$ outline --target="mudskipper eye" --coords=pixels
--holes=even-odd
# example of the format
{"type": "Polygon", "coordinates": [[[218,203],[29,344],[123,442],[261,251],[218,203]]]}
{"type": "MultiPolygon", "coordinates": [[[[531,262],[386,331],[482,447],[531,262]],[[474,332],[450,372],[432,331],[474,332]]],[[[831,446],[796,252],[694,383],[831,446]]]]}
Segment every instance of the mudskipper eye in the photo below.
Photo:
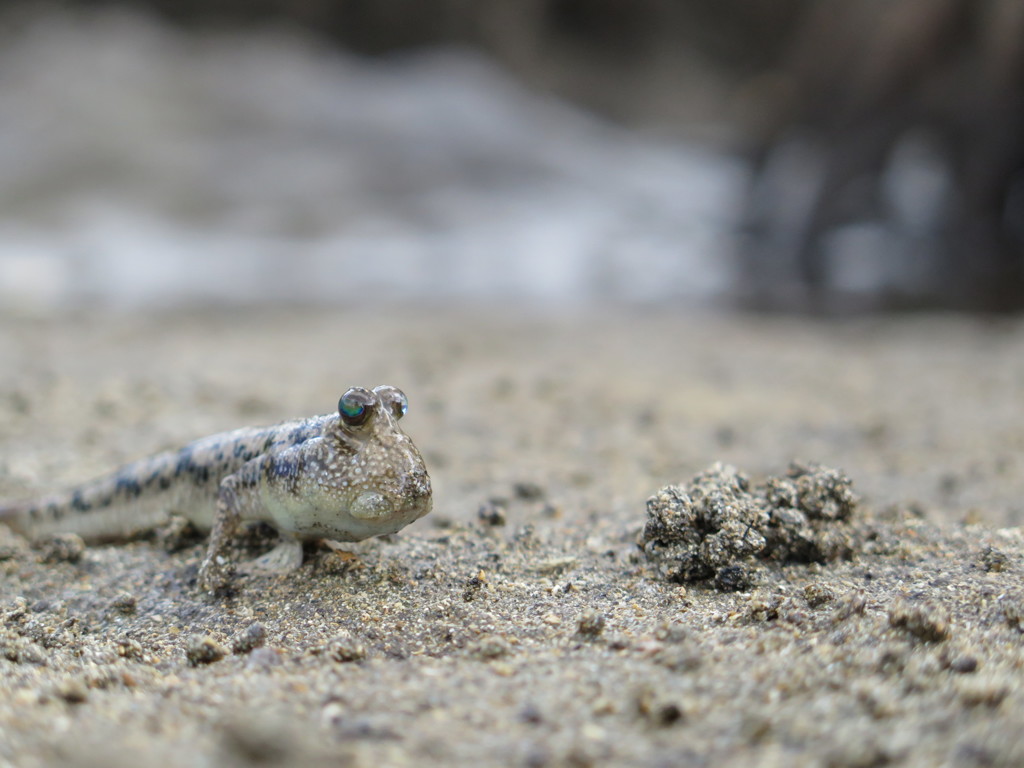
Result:
{"type": "Polygon", "coordinates": [[[377,398],[372,392],[360,387],[350,388],[340,399],[338,405],[339,415],[345,424],[351,427],[356,427],[366,422],[372,412],[377,398]]]}
{"type": "Polygon", "coordinates": [[[408,401],[403,392],[395,387],[387,385],[382,385],[374,388],[373,392],[379,397],[381,402],[387,406],[396,420],[401,419],[406,413],[408,409],[408,401]]]}

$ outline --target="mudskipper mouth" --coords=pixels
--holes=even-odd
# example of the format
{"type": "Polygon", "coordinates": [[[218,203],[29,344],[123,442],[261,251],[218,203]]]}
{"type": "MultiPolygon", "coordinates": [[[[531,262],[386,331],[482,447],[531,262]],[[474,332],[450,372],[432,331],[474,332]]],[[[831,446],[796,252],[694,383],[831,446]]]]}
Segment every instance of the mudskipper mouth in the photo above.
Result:
{"type": "Polygon", "coordinates": [[[368,490],[360,493],[352,503],[348,511],[353,518],[370,523],[380,523],[392,518],[401,517],[408,521],[418,519],[430,511],[432,504],[432,487],[425,469],[412,469],[402,476],[396,493],[385,494],[377,491],[368,490]]]}
{"type": "Polygon", "coordinates": [[[349,511],[352,517],[360,520],[369,521],[383,520],[393,513],[394,507],[382,494],[375,492],[364,492],[356,498],[349,511]]]}

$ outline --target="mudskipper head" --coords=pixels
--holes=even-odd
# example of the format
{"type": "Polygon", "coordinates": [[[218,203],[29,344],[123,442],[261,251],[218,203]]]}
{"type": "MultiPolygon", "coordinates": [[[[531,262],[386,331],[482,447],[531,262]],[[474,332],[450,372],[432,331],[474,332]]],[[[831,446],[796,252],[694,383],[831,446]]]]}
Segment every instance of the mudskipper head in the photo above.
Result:
{"type": "Polygon", "coordinates": [[[367,531],[361,538],[393,532],[428,513],[431,509],[432,492],[429,478],[421,455],[411,440],[397,424],[409,408],[406,396],[395,387],[383,385],[371,390],[359,387],[350,388],[339,400],[338,419],[327,431],[325,436],[336,441],[335,462],[336,475],[345,486],[345,495],[349,501],[347,511],[356,526],[367,531]]]}

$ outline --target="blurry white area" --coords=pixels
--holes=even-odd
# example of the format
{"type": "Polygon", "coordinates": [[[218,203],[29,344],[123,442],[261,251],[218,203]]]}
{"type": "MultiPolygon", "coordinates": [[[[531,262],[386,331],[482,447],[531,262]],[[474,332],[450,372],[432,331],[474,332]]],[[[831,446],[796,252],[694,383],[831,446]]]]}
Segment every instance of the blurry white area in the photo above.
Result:
{"type": "Polygon", "coordinates": [[[900,140],[889,158],[881,178],[882,219],[872,221],[859,221],[834,228],[825,238],[824,246],[829,287],[848,294],[875,295],[880,291],[899,292],[912,295],[915,289],[929,284],[929,274],[933,269],[935,244],[928,239],[941,229],[941,218],[946,215],[954,189],[948,160],[944,158],[934,137],[912,131],[900,140]]]}
{"type": "Polygon", "coordinates": [[[715,296],[732,283],[729,236],[744,187],[743,170],[736,161],[688,146],[630,134],[522,88],[483,59],[467,51],[436,51],[382,61],[358,60],[301,38],[269,33],[187,35],[140,16],[109,12],[82,17],[50,13],[13,24],[0,50],[0,303],[38,309],[93,302],[131,306],[213,301],[244,302],[413,297],[428,300],[510,298],[570,301],[604,298],[645,301],[715,296]]]}
{"type": "Polygon", "coordinates": [[[899,243],[888,228],[874,222],[860,222],[833,229],[824,239],[825,267],[829,288],[849,294],[871,295],[882,286],[888,287],[899,264],[899,243]]]}
{"type": "Polygon", "coordinates": [[[941,219],[948,211],[950,198],[956,193],[949,161],[943,154],[936,139],[920,132],[911,132],[898,142],[889,160],[882,179],[882,191],[891,214],[900,229],[911,235],[925,236],[939,228],[941,219]]]}

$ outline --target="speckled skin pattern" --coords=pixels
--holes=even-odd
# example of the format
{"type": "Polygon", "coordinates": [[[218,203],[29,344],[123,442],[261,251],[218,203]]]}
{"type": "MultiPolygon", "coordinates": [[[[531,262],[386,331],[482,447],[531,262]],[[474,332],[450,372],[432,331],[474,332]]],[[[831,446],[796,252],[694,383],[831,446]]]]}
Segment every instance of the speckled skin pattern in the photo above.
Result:
{"type": "Polygon", "coordinates": [[[433,497],[429,478],[421,454],[398,425],[408,402],[399,389],[381,385],[372,391],[353,387],[342,396],[337,413],[260,428],[245,428],[197,440],[176,451],[167,452],[124,466],[113,473],[49,498],[0,507],[0,521],[27,537],[38,538],[60,532],[78,533],[87,541],[121,540],[165,522],[171,512],[181,514],[201,530],[211,530],[209,548],[198,575],[201,589],[219,592],[231,581],[230,542],[242,523],[262,521],[272,525],[282,534],[282,545],[256,563],[256,567],[286,569],[302,564],[301,541],[316,539],[356,541],[397,531],[430,511],[433,497]]]}

